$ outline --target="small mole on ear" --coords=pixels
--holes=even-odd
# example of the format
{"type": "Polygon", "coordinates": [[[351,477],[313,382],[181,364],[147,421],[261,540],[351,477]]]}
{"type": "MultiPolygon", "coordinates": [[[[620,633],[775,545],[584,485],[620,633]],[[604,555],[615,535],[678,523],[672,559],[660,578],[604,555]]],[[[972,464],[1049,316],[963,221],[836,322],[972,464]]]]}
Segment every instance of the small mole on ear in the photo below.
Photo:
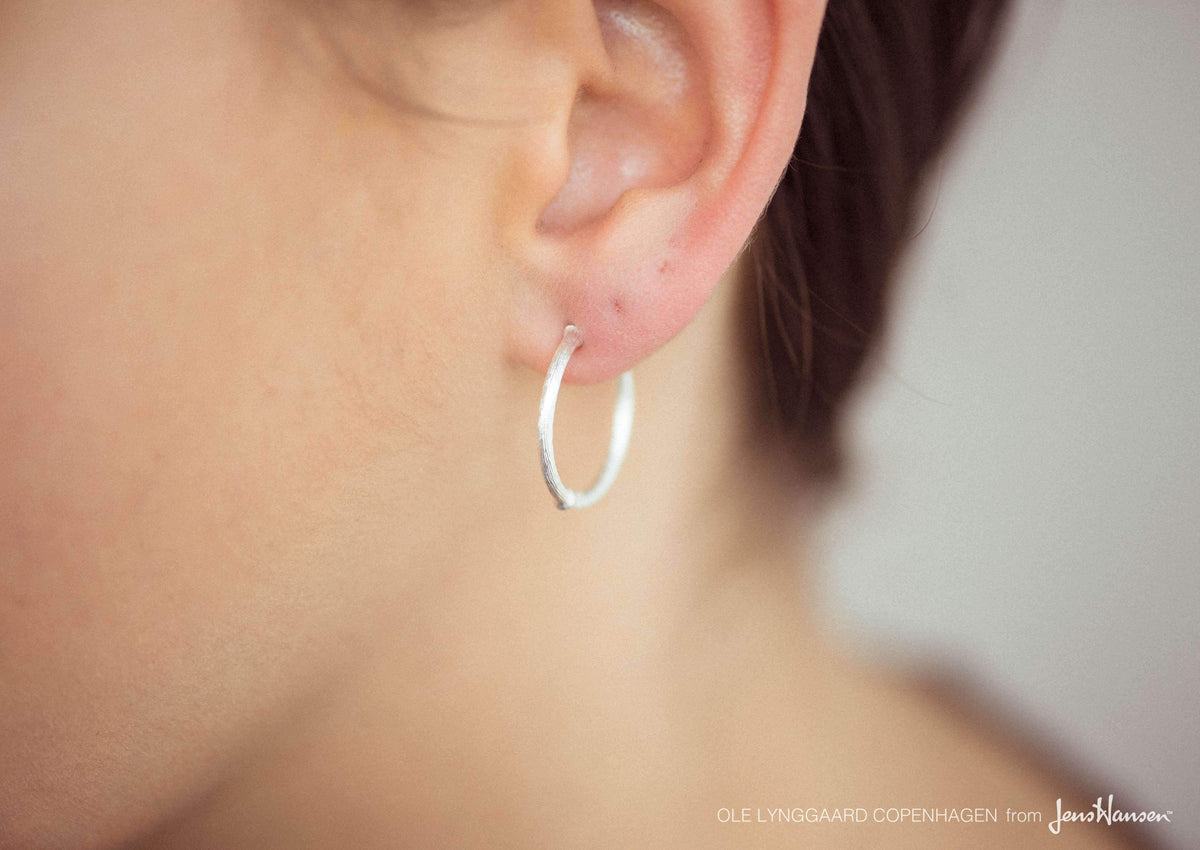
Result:
{"type": "Polygon", "coordinates": [[[618,298],[613,298],[611,303],[613,311],[618,315],[623,313],[624,307],[620,299],[618,298]]]}
{"type": "Polygon", "coordinates": [[[669,261],[665,260],[660,264],[658,271],[660,275],[666,274],[669,267],[669,261]]]}

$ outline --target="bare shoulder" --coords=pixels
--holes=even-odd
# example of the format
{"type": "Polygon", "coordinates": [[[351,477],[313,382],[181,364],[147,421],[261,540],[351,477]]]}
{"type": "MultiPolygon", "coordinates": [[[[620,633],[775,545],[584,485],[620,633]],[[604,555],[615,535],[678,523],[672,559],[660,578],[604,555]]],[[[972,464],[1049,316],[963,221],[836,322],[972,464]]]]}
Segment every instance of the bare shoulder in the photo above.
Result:
{"type": "Polygon", "coordinates": [[[694,666],[676,665],[668,712],[671,745],[653,815],[671,811],[678,817],[650,819],[668,831],[652,846],[727,847],[826,847],[1123,848],[1155,847],[1171,833],[1148,807],[1047,744],[1016,717],[1001,712],[995,699],[978,699],[954,677],[902,674],[858,661],[828,643],[783,638],[790,620],[766,621],[770,606],[757,597],[745,606],[755,617],[728,617],[738,628],[719,631],[719,638],[697,643],[694,666]]]}
{"type": "Polygon", "coordinates": [[[938,829],[954,845],[964,841],[975,847],[1031,847],[1130,848],[1153,847],[1153,820],[1166,813],[1151,812],[1096,777],[1089,776],[1019,721],[964,684],[966,679],[945,674],[896,677],[859,666],[848,671],[842,698],[862,706],[848,711],[858,729],[843,728],[845,736],[863,735],[867,785],[879,784],[877,793],[901,802],[885,807],[883,818],[894,830],[907,822],[914,832],[925,829],[921,843],[938,842],[938,829]]]}
{"type": "Polygon", "coordinates": [[[969,697],[969,692],[839,661],[809,667],[790,684],[758,675],[741,682],[733,707],[693,739],[694,746],[710,755],[691,788],[687,810],[707,823],[694,847],[791,847],[800,846],[922,848],[946,846],[984,848],[1154,848],[1156,823],[1130,825],[1125,818],[1143,814],[1143,806],[1097,779],[1069,768],[1069,763],[1015,723],[969,697]]]}

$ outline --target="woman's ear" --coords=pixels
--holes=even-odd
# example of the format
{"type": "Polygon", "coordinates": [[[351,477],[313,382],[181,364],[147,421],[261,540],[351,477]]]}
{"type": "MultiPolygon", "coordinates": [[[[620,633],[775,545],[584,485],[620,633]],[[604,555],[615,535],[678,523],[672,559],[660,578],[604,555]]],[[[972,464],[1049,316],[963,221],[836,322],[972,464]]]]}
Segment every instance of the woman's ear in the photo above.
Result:
{"type": "MultiPolygon", "coordinates": [[[[803,115],[807,86],[825,6],[825,0],[561,0],[573,6],[572,26],[540,30],[563,33],[562,55],[571,64],[573,85],[561,88],[553,119],[540,124],[523,161],[536,164],[542,196],[506,208],[503,240],[518,269],[519,291],[512,303],[510,346],[517,361],[544,372],[568,322],[581,328],[584,342],[571,361],[567,379],[582,383],[611,379],[663,345],[691,321],[746,241],[788,163],[803,115]]],[[[564,7],[554,2],[556,19],[563,21],[564,7]]]]}

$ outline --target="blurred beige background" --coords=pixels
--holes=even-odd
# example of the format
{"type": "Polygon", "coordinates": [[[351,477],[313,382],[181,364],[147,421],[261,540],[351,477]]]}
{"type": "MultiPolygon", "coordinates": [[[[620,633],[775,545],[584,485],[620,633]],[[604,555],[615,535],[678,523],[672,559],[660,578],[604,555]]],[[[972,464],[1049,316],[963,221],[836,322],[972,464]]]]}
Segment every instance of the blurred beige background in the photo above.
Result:
{"type": "Polygon", "coordinates": [[[891,657],[947,661],[1075,758],[1077,765],[1107,779],[1126,808],[1173,809],[1173,824],[1152,829],[1169,847],[1200,847],[1200,7],[1194,0],[1024,0],[997,74],[953,155],[946,160],[932,218],[909,261],[889,343],[855,412],[856,471],[823,531],[824,601],[830,622],[856,643],[891,657]]]}

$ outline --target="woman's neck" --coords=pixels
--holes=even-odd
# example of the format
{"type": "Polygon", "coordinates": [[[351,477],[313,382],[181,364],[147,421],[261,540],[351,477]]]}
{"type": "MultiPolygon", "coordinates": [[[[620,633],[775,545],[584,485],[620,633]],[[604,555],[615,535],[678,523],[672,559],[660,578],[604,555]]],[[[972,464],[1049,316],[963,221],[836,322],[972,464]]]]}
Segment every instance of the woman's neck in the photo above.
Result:
{"type": "MultiPolygon", "coordinates": [[[[511,829],[515,843],[543,843],[548,829],[566,847],[587,809],[618,811],[622,794],[651,806],[692,771],[703,771],[694,744],[740,694],[768,694],[780,706],[804,699],[798,683],[816,676],[822,656],[803,587],[798,509],[780,499],[747,457],[729,397],[739,377],[723,357],[732,323],[732,298],[711,302],[702,320],[638,372],[639,408],[630,458],[611,494],[592,509],[559,513],[546,495],[541,511],[503,500],[470,518],[469,532],[392,590],[389,616],[348,635],[338,674],[314,691],[305,708],[271,731],[213,793],[152,846],[254,846],[257,833],[287,846],[481,844],[473,828],[511,829]]],[[[606,440],[608,393],[582,389],[574,420],[562,422],[601,447],[606,440]]]]}

